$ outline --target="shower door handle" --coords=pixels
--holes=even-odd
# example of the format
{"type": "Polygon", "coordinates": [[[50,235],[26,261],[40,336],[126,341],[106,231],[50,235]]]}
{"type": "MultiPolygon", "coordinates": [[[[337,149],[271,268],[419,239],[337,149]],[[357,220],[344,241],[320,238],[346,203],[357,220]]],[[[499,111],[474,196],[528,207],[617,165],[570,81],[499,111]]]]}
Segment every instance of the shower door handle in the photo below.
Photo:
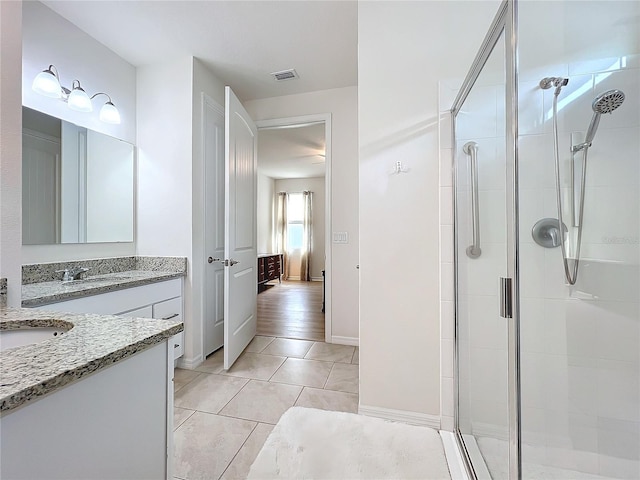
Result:
{"type": "Polygon", "coordinates": [[[500,316],[504,318],[512,318],[513,308],[512,285],[512,279],[510,278],[500,277],[500,316]]]}
{"type": "Polygon", "coordinates": [[[463,152],[470,157],[471,194],[472,233],[472,244],[466,250],[467,256],[473,259],[477,258],[481,255],[480,240],[478,186],[478,169],[477,160],[478,146],[476,142],[470,141],[463,146],[463,152]]]}

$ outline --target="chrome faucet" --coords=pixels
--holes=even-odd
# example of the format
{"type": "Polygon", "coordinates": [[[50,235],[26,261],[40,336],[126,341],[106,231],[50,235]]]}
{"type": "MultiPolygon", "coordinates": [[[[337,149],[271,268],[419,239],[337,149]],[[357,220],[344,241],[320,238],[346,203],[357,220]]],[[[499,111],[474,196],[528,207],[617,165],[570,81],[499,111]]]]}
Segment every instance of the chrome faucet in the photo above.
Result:
{"type": "Polygon", "coordinates": [[[76,280],[78,280],[80,275],[90,270],[90,268],[82,267],[75,267],[61,270],[57,270],[56,273],[64,273],[62,280],[64,282],[70,282],[76,280]]]}

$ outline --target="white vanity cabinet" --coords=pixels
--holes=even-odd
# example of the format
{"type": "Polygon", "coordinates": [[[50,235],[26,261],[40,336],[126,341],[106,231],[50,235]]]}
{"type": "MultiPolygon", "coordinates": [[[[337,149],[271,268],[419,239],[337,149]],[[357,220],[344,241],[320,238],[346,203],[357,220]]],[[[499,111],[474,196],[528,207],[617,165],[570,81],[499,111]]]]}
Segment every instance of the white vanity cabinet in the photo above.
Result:
{"type": "MultiPolygon", "coordinates": [[[[181,277],[169,280],[93,295],[73,299],[56,303],[35,307],[37,309],[62,312],[80,313],[111,314],[142,318],[170,319],[183,322],[182,281],[181,277]]],[[[180,332],[168,341],[173,346],[174,360],[183,355],[184,332],[180,332]]]]}

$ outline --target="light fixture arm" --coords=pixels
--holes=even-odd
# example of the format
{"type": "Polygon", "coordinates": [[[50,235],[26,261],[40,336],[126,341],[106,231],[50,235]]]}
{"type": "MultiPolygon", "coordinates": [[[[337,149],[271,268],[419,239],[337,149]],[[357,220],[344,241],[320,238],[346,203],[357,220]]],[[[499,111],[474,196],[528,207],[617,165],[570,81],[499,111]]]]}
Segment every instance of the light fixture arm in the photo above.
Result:
{"type": "Polygon", "coordinates": [[[59,73],[54,64],[49,65],[48,70],[60,81],[59,73]]]}
{"type": "Polygon", "coordinates": [[[111,97],[107,93],[103,92],[98,92],[90,97],[90,99],[94,99],[96,96],[100,95],[104,95],[108,97],[110,103],[113,103],[111,97]]]}

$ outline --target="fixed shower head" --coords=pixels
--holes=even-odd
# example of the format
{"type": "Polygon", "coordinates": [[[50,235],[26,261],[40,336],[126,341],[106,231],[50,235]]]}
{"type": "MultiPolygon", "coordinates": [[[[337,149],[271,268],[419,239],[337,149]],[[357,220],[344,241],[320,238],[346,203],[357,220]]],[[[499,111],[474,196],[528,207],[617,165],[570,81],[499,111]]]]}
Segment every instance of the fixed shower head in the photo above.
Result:
{"type": "Polygon", "coordinates": [[[544,77],[539,83],[540,88],[544,89],[548,89],[552,87],[556,87],[555,95],[558,96],[563,86],[567,85],[569,81],[567,78],[561,77],[544,77]]]}
{"type": "Polygon", "coordinates": [[[592,107],[594,114],[587,131],[584,144],[588,146],[591,144],[595,136],[599,123],[601,115],[605,113],[611,113],[619,107],[621,106],[625,99],[625,95],[621,90],[613,89],[605,92],[596,97],[592,103],[592,107]]]}

